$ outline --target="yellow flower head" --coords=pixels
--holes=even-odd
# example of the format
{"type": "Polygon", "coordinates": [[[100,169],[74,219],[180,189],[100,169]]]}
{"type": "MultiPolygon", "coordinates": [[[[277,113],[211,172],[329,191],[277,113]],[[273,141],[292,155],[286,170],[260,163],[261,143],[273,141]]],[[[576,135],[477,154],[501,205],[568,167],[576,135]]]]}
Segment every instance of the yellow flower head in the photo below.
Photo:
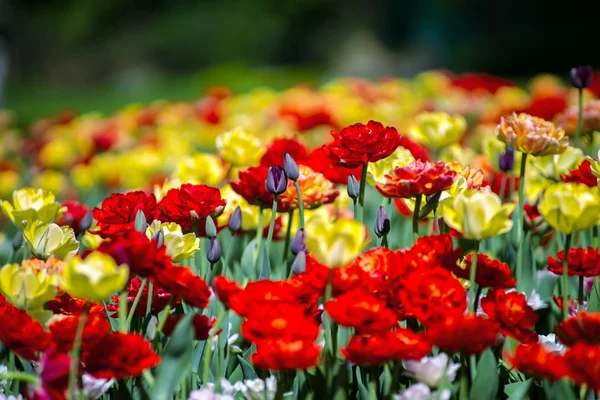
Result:
{"type": "Polygon", "coordinates": [[[216,155],[205,153],[197,153],[195,154],[184,158],[178,163],[175,175],[182,183],[203,184],[210,186],[218,186],[224,178],[226,173],[222,160],[216,155]]]}
{"type": "Polygon", "coordinates": [[[164,238],[164,244],[166,248],[166,254],[171,257],[174,262],[179,262],[192,257],[194,253],[200,250],[200,239],[196,237],[194,233],[188,233],[184,235],[180,226],[176,223],[162,223],[156,219],[148,227],[146,231],[146,236],[151,239],[157,232],[162,231],[164,238]]]}
{"type": "Polygon", "coordinates": [[[56,223],[44,224],[37,220],[32,223],[27,225],[22,232],[26,243],[29,249],[36,257],[45,259],[52,255],[60,259],[67,259],[73,256],[77,251],[79,247],[79,243],[76,239],[73,229],[67,226],[58,226],[56,223]]]}
{"type": "Polygon", "coordinates": [[[345,265],[357,256],[368,243],[368,235],[366,226],[352,219],[346,218],[340,218],[333,222],[327,222],[320,215],[312,218],[306,222],[305,231],[305,241],[308,251],[321,263],[333,267],[341,266],[345,265]]]}
{"type": "Polygon", "coordinates": [[[534,158],[532,163],[537,170],[541,173],[543,177],[556,181],[561,181],[561,176],[578,167],[580,163],[584,160],[584,155],[582,150],[578,148],[574,148],[569,146],[562,154],[555,154],[534,158]]]}
{"type": "Polygon", "coordinates": [[[600,191],[598,187],[590,188],[584,184],[572,183],[557,183],[549,186],[542,195],[538,207],[541,214],[549,225],[562,233],[569,234],[578,231],[587,229],[600,223],[600,191]]]}
{"type": "Polygon", "coordinates": [[[399,146],[390,156],[379,161],[368,164],[367,171],[367,182],[372,186],[376,186],[377,184],[385,182],[385,175],[389,174],[397,167],[403,167],[408,165],[414,161],[414,158],[410,152],[410,151],[403,147],[399,146]]]}
{"type": "Polygon", "coordinates": [[[127,283],[129,272],[127,265],[118,265],[113,258],[108,255],[98,252],[92,252],[83,260],[78,256],[73,257],[67,264],[63,272],[61,287],[72,296],[95,302],[101,302],[105,299],[123,288],[127,283]]]}
{"type": "Polygon", "coordinates": [[[33,221],[38,220],[42,223],[49,223],[55,221],[64,211],[61,207],[60,203],[56,202],[54,194],[45,190],[41,189],[27,187],[13,191],[12,204],[6,200],[1,203],[2,212],[20,229],[25,221],[30,225],[33,221]]]}
{"type": "Polygon", "coordinates": [[[536,156],[542,156],[552,154],[559,154],[565,151],[569,143],[569,139],[565,135],[565,130],[556,127],[553,123],[540,118],[523,113],[519,114],[513,113],[513,115],[501,118],[501,121],[497,128],[497,137],[503,142],[508,144],[516,150],[536,156]]]}
{"type": "Polygon", "coordinates": [[[19,308],[29,310],[41,308],[45,303],[56,295],[56,287],[53,285],[47,270],[36,271],[30,268],[24,268],[16,264],[7,264],[0,271],[0,290],[11,304],[19,308]]]}
{"type": "Polygon", "coordinates": [[[509,231],[512,227],[512,222],[509,218],[510,213],[514,210],[515,205],[511,203],[503,205],[499,197],[492,192],[475,190],[476,189],[465,189],[456,196],[453,200],[452,206],[446,208],[443,217],[445,222],[451,227],[457,230],[465,237],[471,239],[480,240],[492,237],[509,231]]]}
{"type": "Polygon", "coordinates": [[[66,138],[58,138],[50,141],[41,148],[39,155],[39,160],[42,166],[46,168],[56,168],[61,169],[67,167],[74,161],[77,156],[77,150],[72,141],[66,138]]]}
{"type": "Polygon", "coordinates": [[[410,135],[418,142],[426,146],[434,148],[440,148],[459,142],[467,127],[467,123],[465,119],[462,115],[456,115],[452,116],[444,112],[427,112],[416,115],[414,124],[410,130],[410,135]]]}
{"type": "Polygon", "coordinates": [[[0,198],[8,198],[11,194],[19,185],[20,180],[20,176],[18,172],[11,170],[0,171],[0,198]]]}
{"type": "Polygon", "coordinates": [[[237,167],[244,167],[258,164],[265,150],[260,140],[256,137],[250,134],[241,128],[236,128],[219,135],[216,140],[216,145],[219,152],[223,159],[237,167]]]}
{"type": "Polygon", "coordinates": [[[47,169],[42,172],[34,178],[33,183],[36,187],[55,193],[64,193],[65,188],[67,185],[67,178],[64,173],[54,170],[47,169]]]}

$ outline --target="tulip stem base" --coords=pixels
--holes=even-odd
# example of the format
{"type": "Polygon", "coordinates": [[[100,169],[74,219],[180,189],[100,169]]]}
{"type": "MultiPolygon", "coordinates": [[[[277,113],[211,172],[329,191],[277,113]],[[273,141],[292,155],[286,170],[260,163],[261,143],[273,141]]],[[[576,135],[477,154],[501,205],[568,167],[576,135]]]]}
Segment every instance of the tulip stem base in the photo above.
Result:
{"type": "Polygon", "coordinates": [[[262,245],[264,231],[264,211],[262,205],[259,209],[258,221],[256,237],[255,242],[254,263],[253,274],[252,278],[255,279],[256,277],[256,272],[258,268],[258,260],[260,257],[262,245]]]}
{"type": "Polygon", "coordinates": [[[287,228],[283,254],[282,257],[282,263],[286,269],[286,273],[285,278],[290,277],[290,271],[291,265],[288,267],[287,263],[289,250],[290,250],[291,236],[291,232],[294,215],[294,210],[293,208],[288,211],[288,224],[287,228]]]}

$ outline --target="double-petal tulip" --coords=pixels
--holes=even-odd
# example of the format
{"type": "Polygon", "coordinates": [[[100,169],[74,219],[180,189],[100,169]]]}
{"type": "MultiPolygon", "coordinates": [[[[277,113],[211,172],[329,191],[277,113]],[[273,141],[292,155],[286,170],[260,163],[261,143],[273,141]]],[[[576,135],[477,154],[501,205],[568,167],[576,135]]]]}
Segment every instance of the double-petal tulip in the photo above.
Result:
{"type": "Polygon", "coordinates": [[[79,243],[76,239],[73,229],[67,226],[59,226],[53,223],[45,224],[38,220],[26,226],[23,231],[23,235],[26,243],[29,249],[36,257],[45,259],[52,255],[63,260],[71,257],[76,253],[79,247],[79,243]]]}
{"type": "Polygon", "coordinates": [[[13,192],[12,203],[4,200],[1,204],[2,212],[20,229],[24,221],[30,224],[37,219],[42,223],[49,223],[58,219],[62,211],[60,203],[56,202],[54,194],[46,190],[28,187],[17,190],[13,192]]]}
{"type": "Polygon", "coordinates": [[[367,243],[367,231],[366,226],[352,219],[345,218],[341,218],[331,223],[318,216],[307,221],[305,229],[306,234],[305,241],[306,246],[310,253],[321,263],[331,267],[343,266],[350,261],[360,253],[367,243]]]}
{"type": "Polygon", "coordinates": [[[513,115],[507,117],[503,117],[497,129],[497,137],[503,142],[509,145],[516,150],[535,156],[542,156],[552,154],[559,154],[565,151],[569,143],[569,139],[565,134],[564,130],[556,127],[553,123],[540,118],[523,113],[519,114],[513,113],[513,115]]]}
{"type": "Polygon", "coordinates": [[[36,271],[30,268],[24,268],[16,264],[7,264],[0,271],[0,290],[12,305],[22,309],[31,310],[40,309],[45,303],[56,295],[56,288],[52,283],[51,278],[46,270],[36,271]]]}
{"type": "Polygon", "coordinates": [[[578,231],[587,229],[600,223],[600,191],[597,187],[591,188],[583,184],[571,183],[558,183],[549,186],[545,191],[541,198],[538,208],[541,214],[548,224],[560,232],[565,234],[569,234],[578,231]]]}

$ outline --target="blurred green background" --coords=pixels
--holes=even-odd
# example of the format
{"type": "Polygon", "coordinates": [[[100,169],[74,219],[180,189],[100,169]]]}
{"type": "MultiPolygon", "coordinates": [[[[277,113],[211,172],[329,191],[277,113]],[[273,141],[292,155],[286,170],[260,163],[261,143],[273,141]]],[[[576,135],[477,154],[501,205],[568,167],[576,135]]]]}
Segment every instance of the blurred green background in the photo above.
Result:
{"type": "Polygon", "coordinates": [[[67,108],[111,112],[127,103],[167,99],[189,99],[199,96],[205,87],[225,84],[238,92],[262,85],[283,88],[300,81],[317,84],[336,76],[362,76],[373,78],[390,75],[409,77],[425,69],[442,68],[457,72],[473,71],[487,72],[514,79],[542,72],[556,73],[565,76],[572,65],[584,63],[600,66],[600,54],[592,43],[600,8],[599,1],[560,2],[511,0],[500,1],[442,0],[403,1],[399,0],[210,0],[202,1],[180,0],[0,0],[0,105],[16,111],[20,125],[67,108]]]}

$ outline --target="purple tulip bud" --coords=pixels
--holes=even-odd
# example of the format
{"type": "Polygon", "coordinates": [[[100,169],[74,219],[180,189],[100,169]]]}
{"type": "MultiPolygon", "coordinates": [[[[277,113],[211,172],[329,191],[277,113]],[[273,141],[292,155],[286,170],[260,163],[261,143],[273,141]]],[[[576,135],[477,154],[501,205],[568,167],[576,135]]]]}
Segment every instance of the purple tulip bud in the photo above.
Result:
{"type": "Polygon", "coordinates": [[[299,229],[293,239],[291,245],[291,251],[294,256],[298,255],[301,252],[306,251],[306,249],[304,241],[305,236],[304,229],[299,229]]]}
{"type": "Polygon", "coordinates": [[[267,177],[265,184],[267,190],[271,193],[275,195],[281,194],[286,190],[287,186],[287,177],[284,169],[280,166],[275,166],[269,167],[267,177]]]}
{"type": "Polygon", "coordinates": [[[295,161],[289,153],[285,153],[284,160],[284,169],[289,179],[293,180],[291,181],[296,181],[299,177],[299,171],[297,163],[295,161]]]}
{"type": "Polygon", "coordinates": [[[296,275],[305,272],[306,266],[306,254],[303,250],[302,252],[298,253],[296,257],[293,262],[291,269],[292,274],[296,275]]]}
{"type": "Polygon", "coordinates": [[[503,172],[507,172],[512,170],[514,166],[515,158],[514,149],[510,146],[507,145],[504,153],[499,156],[499,167],[503,172]]]}
{"type": "Polygon", "coordinates": [[[156,242],[156,246],[160,249],[164,244],[164,234],[161,229],[153,235],[152,240],[156,242]]]}
{"type": "Polygon", "coordinates": [[[377,213],[374,230],[377,236],[379,237],[387,235],[390,231],[391,225],[389,217],[384,207],[380,206],[377,213]]]}
{"type": "Polygon", "coordinates": [[[207,253],[207,257],[208,261],[212,264],[214,264],[220,260],[221,256],[221,249],[219,241],[217,237],[212,237],[210,240],[208,247],[207,253]]]}
{"type": "Polygon", "coordinates": [[[233,212],[230,217],[228,226],[230,231],[233,233],[237,233],[241,229],[242,223],[242,214],[240,206],[238,206],[233,212]]]}
{"type": "Polygon", "coordinates": [[[590,85],[593,75],[593,70],[591,66],[587,65],[588,66],[577,66],[570,69],[570,75],[572,86],[578,89],[582,89],[586,88],[590,85]]]}
{"type": "Polygon", "coordinates": [[[348,176],[347,187],[347,192],[349,197],[354,200],[358,199],[360,190],[359,188],[359,184],[357,180],[354,175],[350,175],[348,176]]]}

